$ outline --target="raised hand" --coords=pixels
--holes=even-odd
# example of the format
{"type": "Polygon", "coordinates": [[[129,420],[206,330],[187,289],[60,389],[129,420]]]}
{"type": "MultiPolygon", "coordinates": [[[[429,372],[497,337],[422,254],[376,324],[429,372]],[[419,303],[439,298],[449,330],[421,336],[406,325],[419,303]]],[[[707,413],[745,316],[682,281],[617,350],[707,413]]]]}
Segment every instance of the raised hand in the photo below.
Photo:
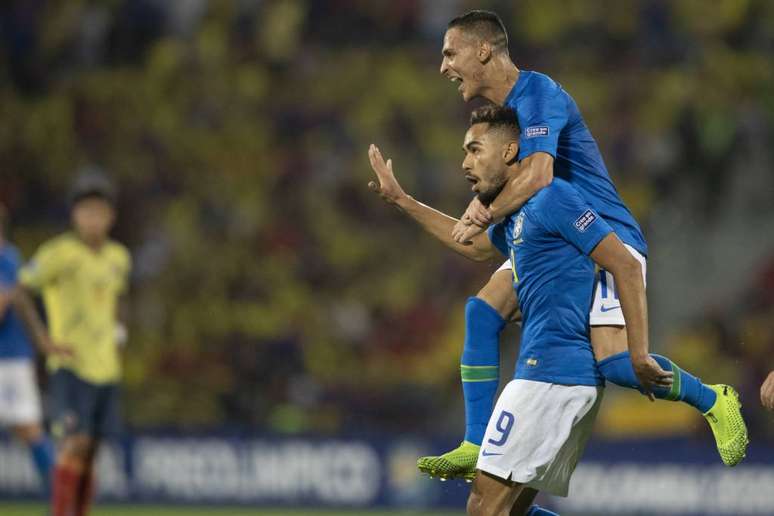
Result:
{"type": "Polygon", "coordinates": [[[378,147],[373,144],[369,146],[368,154],[371,166],[377,176],[378,184],[374,181],[368,183],[369,189],[380,195],[382,199],[391,204],[397,204],[403,198],[408,197],[395,178],[392,168],[392,162],[389,158],[386,163],[378,147]]]}

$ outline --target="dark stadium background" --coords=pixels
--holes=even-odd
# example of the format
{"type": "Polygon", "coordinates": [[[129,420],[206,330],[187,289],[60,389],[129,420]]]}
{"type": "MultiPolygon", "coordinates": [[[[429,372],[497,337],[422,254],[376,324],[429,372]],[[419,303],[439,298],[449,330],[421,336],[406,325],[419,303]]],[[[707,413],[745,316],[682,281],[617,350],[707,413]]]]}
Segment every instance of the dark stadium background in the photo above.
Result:
{"type": "MultiPolygon", "coordinates": [[[[495,8],[510,30],[512,56],[519,67],[551,74],[575,97],[600,146],[617,187],[645,229],[651,249],[648,278],[652,346],[712,383],[731,383],[740,390],[752,441],[747,461],[735,471],[722,468],[706,423],[689,409],[609,388],[591,446],[567,500],[542,500],[563,514],[774,514],[774,417],[761,409],[757,390],[774,363],[774,5],[766,0],[515,1],[193,0],[8,0],[0,8],[0,199],[12,213],[12,237],[25,254],[66,226],[68,186],[84,167],[100,167],[121,187],[117,236],[133,252],[132,315],[124,382],[127,437],[103,455],[103,514],[197,514],[189,506],[202,505],[201,514],[284,514],[288,508],[328,507],[331,514],[365,514],[375,507],[393,514],[463,513],[466,485],[422,480],[412,467],[417,454],[441,451],[461,438],[463,418],[458,368],[465,298],[475,293],[498,264],[476,265],[450,254],[368,191],[367,145],[375,141],[394,162],[396,173],[412,195],[453,214],[461,214],[471,194],[459,175],[460,145],[470,108],[438,73],[442,35],[448,19],[470,8],[495,8]]],[[[34,478],[22,449],[0,439],[0,514],[36,514],[34,478]]],[[[512,328],[504,341],[503,379],[510,377],[519,331],[512,328]]]]}

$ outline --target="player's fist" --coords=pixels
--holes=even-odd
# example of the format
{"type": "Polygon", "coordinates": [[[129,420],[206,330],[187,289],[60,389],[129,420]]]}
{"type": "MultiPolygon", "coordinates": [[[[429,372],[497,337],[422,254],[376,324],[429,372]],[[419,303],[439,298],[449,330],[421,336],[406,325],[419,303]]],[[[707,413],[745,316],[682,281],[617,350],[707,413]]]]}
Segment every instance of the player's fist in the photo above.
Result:
{"type": "Polygon", "coordinates": [[[764,382],[761,387],[761,393],[760,391],[762,405],[769,410],[774,410],[774,371],[772,371],[764,382]]]}
{"type": "Polygon", "coordinates": [[[385,161],[378,147],[373,144],[369,146],[368,154],[371,166],[377,176],[378,182],[371,181],[368,185],[370,189],[381,196],[383,200],[392,204],[396,204],[402,199],[407,196],[396,179],[393,172],[391,159],[385,161]]]}
{"type": "Polygon", "coordinates": [[[673,373],[662,369],[658,362],[649,355],[646,355],[640,359],[632,358],[632,363],[635,374],[639,380],[643,394],[647,396],[651,401],[655,401],[655,397],[652,392],[654,387],[665,388],[671,388],[673,381],[673,373]]]}
{"type": "Polygon", "coordinates": [[[460,244],[467,245],[471,244],[472,238],[484,232],[487,228],[474,224],[467,224],[462,221],[458,221],[455,225],[452,231],[452,237],[454,241],[460,244]]]}

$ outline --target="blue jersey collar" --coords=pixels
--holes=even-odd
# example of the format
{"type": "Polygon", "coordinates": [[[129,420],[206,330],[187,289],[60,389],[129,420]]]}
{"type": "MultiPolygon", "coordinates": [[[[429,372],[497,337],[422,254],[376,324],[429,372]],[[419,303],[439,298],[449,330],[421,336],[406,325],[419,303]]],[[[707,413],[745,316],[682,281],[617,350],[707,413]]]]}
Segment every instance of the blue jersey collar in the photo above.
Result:
{"type": "Polygon", "coordinates": [[[517,98],[521,96],[525,89],[531,72],[526,70],[520,70],[519,75],[516,82],[507,96],[504,104],[507,106],[514,102],[517,98]]]}

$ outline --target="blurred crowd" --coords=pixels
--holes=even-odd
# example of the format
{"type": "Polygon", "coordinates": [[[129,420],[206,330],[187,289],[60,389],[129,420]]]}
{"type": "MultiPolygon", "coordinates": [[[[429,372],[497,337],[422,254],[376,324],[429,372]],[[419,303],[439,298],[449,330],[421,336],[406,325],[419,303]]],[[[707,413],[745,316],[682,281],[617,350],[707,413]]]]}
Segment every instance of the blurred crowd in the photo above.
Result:
{"type": "MultiPolygon", "coordinates": [[[[774,218],[774,131],[774,4],[765,0],[669,1],[598,2],[593,0],[356,2],[351,0],[16,0],[0,5],[0,200],[10,206],[14,239],[28,257],[40,242],[67,227],[67,187],[83,167],[102,168],[120,186],[119,221],[114,235],[132,249],[136,269],[131,292],[132,319],[124,382],[127,420],[136,427],[233,428],[283,433],[428,432],[456,435],[462,426],[458,365],[465,297],[474,294],[497,264],[472,265],[444,250],[368,191],[367,144],[378,142],[410,194],[455,215],[462,212],[471,194],[460,174],[461,142],[470,109],[438,71],[446,21],[472,7],[497,9],[510,30],[512,56],[519,67],[550,73],[575,97],[600,145],[615,183],[653,243],[670,222],[697,240],[731,219],[741,228],[774,218]]],[[[774,434],[774,423],[756,408],[759,382],[774,365],[774,238],[769,231],[750,245],[757,268],[724,267],[738,286],[721,299],[690,299],[691,315],[667,329],[661,346],[679,363],[711,381],[732,382],[741,387],[753,435],[774,434]]],[[[642,405],[613,400],[604,417],[612,431],[649,431],[635,424],[642,405]]],[[[656,431],[689,433],[699,426],[693,415],[676,409],[656,431]]],[[[680,295],[682,286],[675,282],[660,291],[680,295]]],[[[503,345],[513,347],[515,332],[503,345]]]]}

